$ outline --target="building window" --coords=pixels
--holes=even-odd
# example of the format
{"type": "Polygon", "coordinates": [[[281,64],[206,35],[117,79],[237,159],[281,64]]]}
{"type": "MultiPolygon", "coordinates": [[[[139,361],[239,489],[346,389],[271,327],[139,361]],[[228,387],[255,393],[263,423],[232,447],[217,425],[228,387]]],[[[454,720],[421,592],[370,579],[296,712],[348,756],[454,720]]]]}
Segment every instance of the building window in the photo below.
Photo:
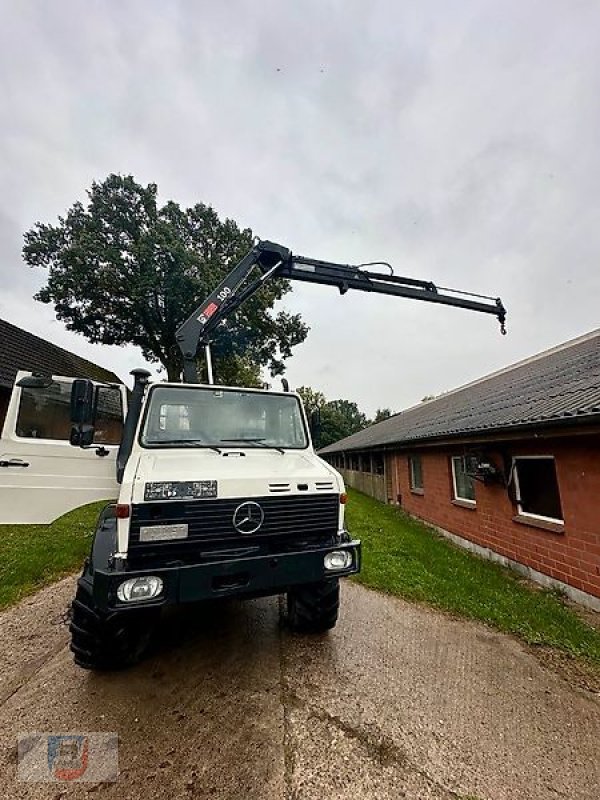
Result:
{"type": "Polygon", "coordinates": [[[465,465],[463,457],[455,455],[452,459],[452,467],[453,487],[454,499],[474,504],[476,503],[474,479],[465,471],[465,465]]]}
{"type": "Polygon", "coordinates": [[[377,453],[372,455],[373,468],[373,472],[377,475],[381,476],[384,475],[385,468],[383,455],[377,453]]]}
{"type": "Polygon", "coordinates": [[[424,487],[422,469],[422,461],[421,456],[411,456],[409,459],[409,470],[410,488],[414,491],[423,491],[424,487]]]}
{"type": "Polygon", "coordinates": [[[551,456],[519,457],[514,459],[514,477],[518,510],[519,514],[556,522],[563,522],[563,517],[555,464],[555,459],[551,456]]]}

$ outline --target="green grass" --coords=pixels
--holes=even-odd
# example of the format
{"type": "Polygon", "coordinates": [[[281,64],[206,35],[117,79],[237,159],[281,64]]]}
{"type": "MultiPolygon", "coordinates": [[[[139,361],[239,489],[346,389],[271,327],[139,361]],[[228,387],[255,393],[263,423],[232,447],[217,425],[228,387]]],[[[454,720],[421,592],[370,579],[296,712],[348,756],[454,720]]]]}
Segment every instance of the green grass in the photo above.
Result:
{"type": "Polygon", "coordinates": [[[97,518],[101,508],[107,503],[101,502],[87,505],[68,513],[49,525],[0,525],[0,610],[45,586],[78,569],[89,552],[97,518]]]}
{"type": "Polygon", "coordinates": [[[354,579],[366,586],[486,623],[502,631],[515,634],[530,644],[551,646],[600,666],[600,631],[589,625],[560,599],[558,593],[531,587],[510,570],[480,558],[452,544],[424,524],[409,517],[398,509],[384,504],[351,489],[347,512],[347,523],[352,535],[363,541],[363,571],[354,579]]]}
{"type": "MultiPolygon", "coordinates": [[[[511,571],[477,557],[453,545],[430,528],[399,511],[351,489],[346,519],[351,533],[363,541],[363,568],[356,580],[369,587],[487,623],[502,631],[514,634],[531,644],[546,645],[586,659],[600,668],[600,632],[588,624],[561,600],[556,593],[533,588],[511,571]]],[[[50,525],[0,526],[0,609],[78,569],[89,551],[97,517],[104,503],[100,502],[81,507],[65,515],[50,525]]]]}

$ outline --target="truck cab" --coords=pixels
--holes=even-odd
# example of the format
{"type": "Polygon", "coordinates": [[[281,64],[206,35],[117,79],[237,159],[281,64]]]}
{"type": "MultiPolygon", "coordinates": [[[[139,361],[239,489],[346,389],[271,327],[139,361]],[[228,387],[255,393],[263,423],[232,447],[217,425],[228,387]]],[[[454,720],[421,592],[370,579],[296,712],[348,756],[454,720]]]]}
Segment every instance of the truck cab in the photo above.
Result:
{"type": "MultiPolygon", "coordinates": [[[[100,519],[90,559],[81,578],[73,610],[72,645],[76,661],[84,667],[99,668],[136,660],[144,648],[140,636],[164,606],[231,596],[252,597],[287,593],[289,623],[295,630],[319,632],[334,627],[339,611],[339,577],[357,572],[360,567],[360,542],[352,540],[344,525],[345,488],[341,475],[315,453],[311,440],[310,425],[298,394],[216,385],[166,383],[149,384],[138,382],[139,411],[126,456],[117,503],[106,508],[100,519]],[[120,638],[110,634],[117,619],[120,638]]],[[[92,436],[93,420],[75,424],[73,442],[92,436]]],[[[81,418],[74,399],[75,418],[81,418]]]]}

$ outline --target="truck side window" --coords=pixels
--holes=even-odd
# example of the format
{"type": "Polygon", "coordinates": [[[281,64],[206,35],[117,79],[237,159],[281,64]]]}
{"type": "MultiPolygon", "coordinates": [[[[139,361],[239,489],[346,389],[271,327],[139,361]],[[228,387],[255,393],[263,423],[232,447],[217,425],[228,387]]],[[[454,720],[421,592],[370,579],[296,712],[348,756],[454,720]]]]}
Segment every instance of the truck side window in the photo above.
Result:
{"type": "Polygon", "coordinates": [[[71,429],[70,414],[70,397],[71,387],[70,383],[54,381],[48,388],[22,388],[16,426],[16,434],[18,437],[68,441],[71,429]]]}
{"type": "MultiPolygon", "coordinates": [[[[71,382],[54,381],[48,388],[22,388],[16,426],[16,435],[23,438],[31,438],[58,441],[69,441],[71,428],[70,413],[71,382]]],[[[118,388],[108,387],[99,387],[97,408],[95,442],[101,444],[120,444],[123,420],[121,393],[118,388]]]]}
{"type": "Polygon", "coordinates": [[[118,388],[101,386],[98,390],[98,395],[95,428],[95,433],[94,442],[101,444],[119,444],[122,437],[123,420],[122,399],[120,390],[118,388]]]}

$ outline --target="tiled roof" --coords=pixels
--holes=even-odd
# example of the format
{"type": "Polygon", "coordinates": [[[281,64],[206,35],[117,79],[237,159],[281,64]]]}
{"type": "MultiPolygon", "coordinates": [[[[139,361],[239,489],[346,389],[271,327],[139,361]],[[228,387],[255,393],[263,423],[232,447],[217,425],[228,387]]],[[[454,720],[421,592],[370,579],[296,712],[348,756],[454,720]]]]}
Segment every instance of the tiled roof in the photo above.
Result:
{"type": "Polygon", "coordinates": [[[112,383],[121,383],[120,379],[112,372],[103,368],[26,331],[0,319],[0,386],[12,387],[18,370],[25,370],[40,373],[83,378],[112,383]]]}
{"type": "Polygon", "coordinates": [[[361,449],[387,445],[454,438],[553,423],[559,424],[572,420],[600,422],[600,329],[590,333],[450,392],[406,410],[323,449],[322,453],[361,449]]]}

